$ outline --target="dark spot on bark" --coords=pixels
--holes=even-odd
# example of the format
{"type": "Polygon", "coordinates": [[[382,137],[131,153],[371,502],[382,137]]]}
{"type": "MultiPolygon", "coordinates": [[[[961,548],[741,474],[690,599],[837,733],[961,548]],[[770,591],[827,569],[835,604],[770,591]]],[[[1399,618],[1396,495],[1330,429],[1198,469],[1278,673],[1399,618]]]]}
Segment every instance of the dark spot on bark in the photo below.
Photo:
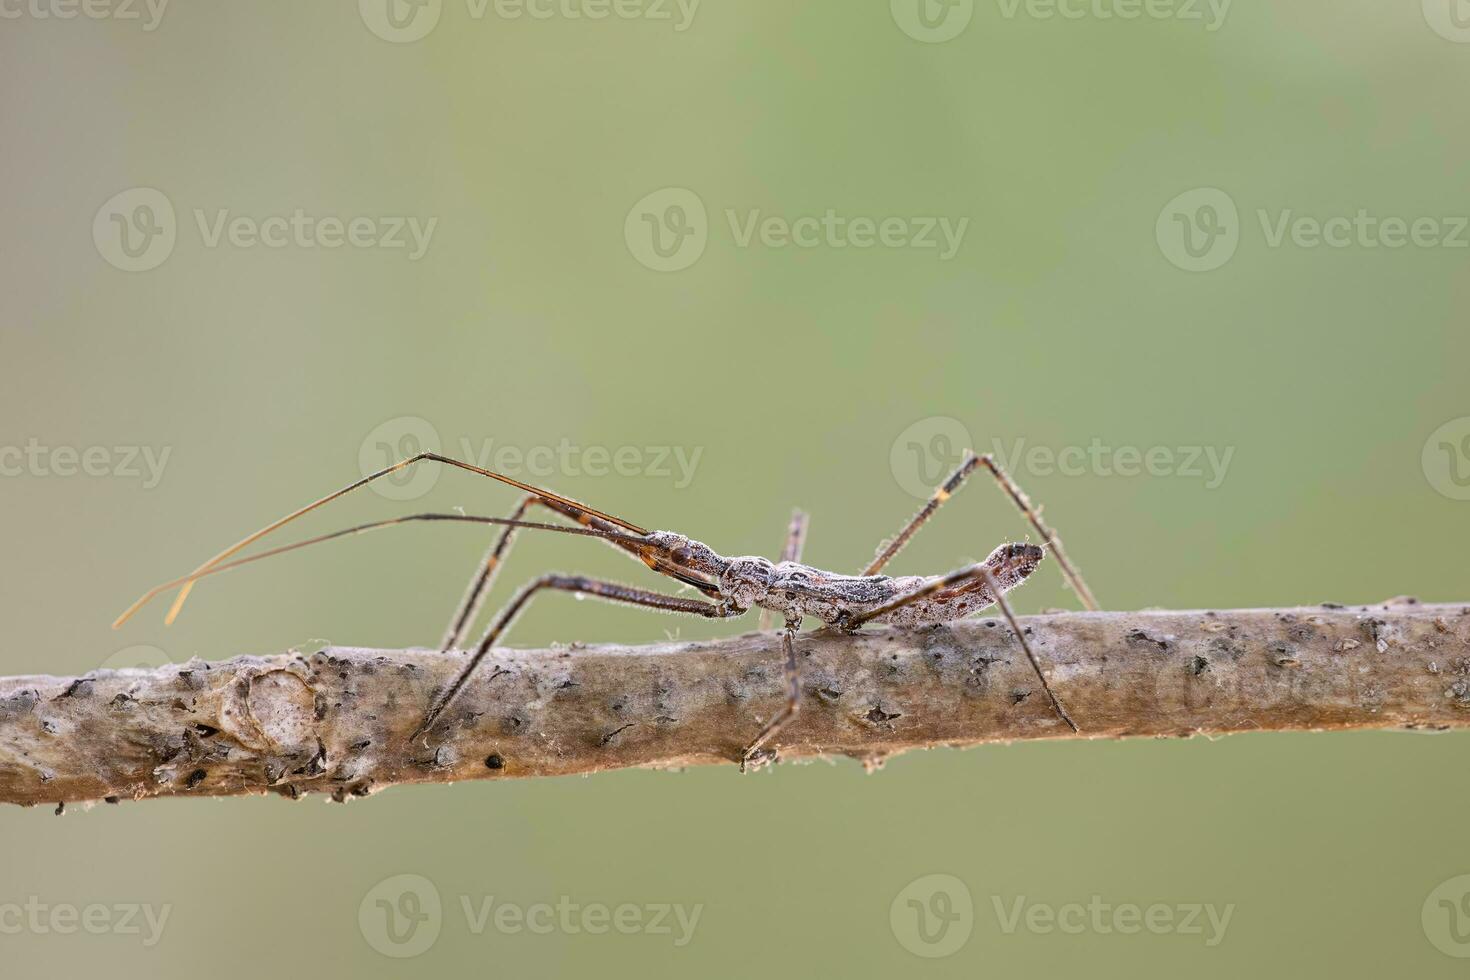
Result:
{"type": "Polygon", "coordinates": [[[497,753],[492,753],[486,758],[485,763],[486,767],[491,770],[499,770],[503,769],[505,764],[502,756],[497,753]]]}
{"type": "Polygon", "coordinates": [[[1287,632],[1288,637],[1297,643],[1308,642],[1315,638],[1316,634],[1316,630],[1312,625],[1304,623],[1300,623],[1290,627],[1287,632]]]}
{"type": "Polygon", "coordinates": [[[1300,666],[1300,660],[1297,656],[1295,648],[1285,643],[1277,643],[1271,647],[1271,662],[1278,667],[1293,667],[1300,666]]]}
{"type": "Polygon", "coordinates": [[[205,781],[207,774],[204,769],[196,769],[186,778],[186,789],[193,789],[205,781]]]}
{"type": "Polygon", "coordinates": [[[1142,643],[1156,646],[1161,650],[1167,650],[1170,645],[1168,640],[1151,636],[1144,630],[1139,627],[1128,632],[1125,638],[1130,643],[1142,643]]]}
{"type": "Polygon", "coordinates": [[[318,742],[317,751],[309,761],[305,769],[305,775],[311,776],[318,775],[326,771],[326,755],[325,746],[319,738],[318,742]]]}
{"type": "Polygon", "coordinates": [[[881,705],[875,705],[866,715],[867,720],[875,724],[885,724],[901,717],[903,714],[896,712],[892,713],[886,712],[881,708],[881,705]]]}
{"type": "Polygon", "coordinates": [[[1023,689],[1016,689],[1010,693],[1010,698],[1012,705],[1018,705],[1030,697],[1032,691],[1023,689]]]}
{"type": "Polygon", "coordinates": [[[600,746],[606,746],[620,734],[629,728],[634,727],[631,722],[601,736],[599,743],[600,746]]]}
{"type": "Polygon", "coordinates": [[[354,743],[350,746],[350,750],[356,752],[361,752],[372,745],[372,741],[369,739],[365,739],[354,743]]]}
{"type": "Polygon", "coordinates": [[[83,677],[74,680],[55,700],[75,697],[79,698],[90,697],[93,692],[93,682],[91,678],[83,677]]]}
{"type": "Polygon", "coordinates": [[[60,816],[64,815],[65,811],[65,803],[59,801],[54,812],[55,816],[60,816]]]}
{"type": "Polygon", "coordinates": [[[219,729],[203,723],[199,723],[194,725],[192,730],[201,738],[210,738],[219,733],[219,729]]]}
{"type": "Polygon", "coordinates": [[[1210,664],[1208,660],[1202,656],[1194,656],[1189,663],[1188,668],[1193,676],[1199,677],[1209,668],[1210,664]]]}
{"type": "Polygon", "coordinates": [[[841,697],[843,692],[839,689],[829,686],[824,686],[816,689],[815,692],[820,699],[829,702],[837,702],[841,697]]]}
{"type": "Polygon", "coordinates": [[[104,797],[104,803],[112,805],[118,805],[120,802],[120,797],[113,795],[104,797]]]}
{"type": "Polygon", "coordinates": [[[319,721],[324,720],[329,709],[329,703],[326,697],[321,694],[317,694],[314,700],[314,708],[315,720],[319,721]]]}
{"type": "Polygon", "coordinates": [[[1332,602],[1324,602],[1320,604],[1321,608],[1332,610],[1341,610],[1346,608],[1343,604],[1332,602]]]}

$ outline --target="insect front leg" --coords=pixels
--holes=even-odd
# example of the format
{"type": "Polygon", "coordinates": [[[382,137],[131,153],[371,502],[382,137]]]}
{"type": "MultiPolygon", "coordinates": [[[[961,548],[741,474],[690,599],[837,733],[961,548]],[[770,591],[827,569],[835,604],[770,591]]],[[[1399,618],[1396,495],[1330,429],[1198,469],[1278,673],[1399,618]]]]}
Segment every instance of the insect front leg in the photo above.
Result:
{"type": "Polygon", "coordinates": [[[960,487],[980,462],[973,452],[968,452],[960,465],[933,493],[928,501],[905,525],[897,535],[882,544],[877,555],[861,574],[866,576],[878,574],[894,556],[900,552],[917,532],[960,487]]]}
{"type": "Polygon", "coordinates": [[[801,624],[801,616],[788,614],[782,638],[785,655],[783,670],[786,698],[784,705],[743,752],[740,767],[740,772],[753,771],[774,761],[777,756],[776,750],[762,748],[766,743],[772,741],[799,712],[801,705],[801,682],[799,664],[794,644],[794,637],[801,624]]]}

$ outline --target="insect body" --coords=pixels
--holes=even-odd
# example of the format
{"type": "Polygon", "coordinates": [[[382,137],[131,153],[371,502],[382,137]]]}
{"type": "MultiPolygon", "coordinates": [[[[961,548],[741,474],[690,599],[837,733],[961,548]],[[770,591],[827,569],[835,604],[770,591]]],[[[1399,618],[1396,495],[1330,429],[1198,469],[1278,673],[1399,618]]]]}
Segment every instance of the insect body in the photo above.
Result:
{"type": "MultiPolygon", "coordinates": [[[[732,602],[781,613],[790,618],[812,617],[840,629],[859,615],[869,622],[908,627],[936,625],[967,617],[995,602],[983,577],[873,615],[864,616],[921,589],[933,579],[924,576],[842,575],[787,560],[776,565],[759,556],[728,559],[728,567],[720,579],[721,592],[732,602]]],[[[1027,544],[1008,544],[997,548],[983,563],[1004,592],[1025,581],[1044,556],[1043,548],[1027,544]]]]}
{"type": "Polygon", "coordinates": [[[461,647],[520,529],[546,530],[597,538],[639,560],[654,571],[697,591],[703,598],[660,593],[579,575],[543,574],[521,588],[489,625],[455,679],[435,697],[413,739],[425,738],[530,600],[543,591],[570,592],[655,610],[717,619],[734,618],[756,607],[782,617],[786,702],[741,753],[741,769],[771,761],[776,753],[765,747],[800,710],[800,670],[794,639],[805,617],[815,618],[835,629],[851,632],[870,622],[903,627],[927,626],[959,620],[993,605],[999,605],[1059,715],[1075,730],[1075,725],[1052,693],[1039,664],[1003,596],[1034,572],[1049,548],[1077,594],[1091,610],[1097,605],[1055,536],[1028,499],[991,457],[970,454],[922,508],[859,575],[828,572],[799,562],[806,531],[806,515],[795,514],[781,561],[773,562],[760,556],[726,557],[700,542],[674,531],[651,531],[544,489],[438,454],[424,453],[402,461],[316,501],[246,537],[184,577],[151,589],[113,624],[118,627],[144,604],[167,589],[180,589],[167,620],[171,622],[196,581],[254,561],[343,536],[411,522],[452,521],[492,525],[504,528],[478,567],[442,641],[444,652],[461,647]],[[527,494],[508,518],[435,513],[410,515],[361,525],[239,558],[233,556],[270,532],[370,482],[424,461],[437,461],[522,489],[527,494]],[[1039,532],[1045,545],[1004,544],[984,560],[941,576],[886,576],[880,571],[978,466],[985,466],[1039,532]],[[528,510],[538,505],[574,522],[575,526],[524,520],[528,510]]]}

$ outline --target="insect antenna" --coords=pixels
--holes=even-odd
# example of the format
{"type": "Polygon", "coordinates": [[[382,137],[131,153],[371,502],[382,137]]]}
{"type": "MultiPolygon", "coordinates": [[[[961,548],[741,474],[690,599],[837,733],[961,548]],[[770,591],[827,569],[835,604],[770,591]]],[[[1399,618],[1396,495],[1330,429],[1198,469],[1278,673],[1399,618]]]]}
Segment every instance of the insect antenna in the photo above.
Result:
{"type": "MultiPolygon", "coordinates": [[[[190,574],[158,585],[147,591],[112,624],[117,629],[137,610],[159,595],[173,588],[184,588],[200,579],[232,570],[248,564],[336,539],[414,522],[456,522],[550,531],[581,536],[600,538],[625,544],[638,545],[645,541],[642,535],[588,528],[452,513],[421,513],[366,523],[324,534],[233,560],[213,563],[190,574]]],[[[707,583],[690,583],[699,586],[707,583]]]]}
{"type": "MultiPolygon", "coordinates": [[[[582,515],[607,522],[634,534],[647,534],[647,530],[620,518],[589,507],[550,491],[522,482],[511,477],[433,452],[423,452],[397,462],[318,499],[296,510],[249,535],[214,556],[195,570],[202,572],[228,559],[263,537],[309,513],[373,482],[421,462],[432,461],[458,468],[520,489],[582,515]]],[[[175,620],[193,587],[192,581],[182,587],[165,617],[165,623],[170,624],[175,620]]],[[[126,622],[142,605],[142,600],[121,614],[116,625],[126,622]]]]}

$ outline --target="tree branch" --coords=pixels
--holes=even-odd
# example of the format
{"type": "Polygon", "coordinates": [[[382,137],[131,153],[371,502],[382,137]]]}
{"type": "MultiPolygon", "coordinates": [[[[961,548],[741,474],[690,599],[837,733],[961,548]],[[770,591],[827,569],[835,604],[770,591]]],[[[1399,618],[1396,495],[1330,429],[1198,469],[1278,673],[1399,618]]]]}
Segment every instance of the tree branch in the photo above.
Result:
{"type": "MultiPolygon", "coordinates": [[[[749,634],[712,642],[496,651],[423,744],[406,742],[434,695],[462,662],[460,655],[342,648],[125,671],[100,670],[77,679],[39,676],[0,679],[0,801],[24,804],[182,796],[328,793],[340,801],[396,784],[594,772],[625,767],[731,763],[782,702],[779,634],[749,634]]],[[[1034,738],[1176,736],[1258,730],[1457,727],[1470,725],[1470,606],[1428,606],[1404,599],[1380,606],[1198,612],[1058,613],[1020,619],[1054,692],[1081,730],[1074,737],[1046,696],[1008,625],[998,618],[916,631],[802,634],[804,710],[780,737],[783,759],[844,754],[875,766],[891,754],[914,748],[1034,738]]]]}

